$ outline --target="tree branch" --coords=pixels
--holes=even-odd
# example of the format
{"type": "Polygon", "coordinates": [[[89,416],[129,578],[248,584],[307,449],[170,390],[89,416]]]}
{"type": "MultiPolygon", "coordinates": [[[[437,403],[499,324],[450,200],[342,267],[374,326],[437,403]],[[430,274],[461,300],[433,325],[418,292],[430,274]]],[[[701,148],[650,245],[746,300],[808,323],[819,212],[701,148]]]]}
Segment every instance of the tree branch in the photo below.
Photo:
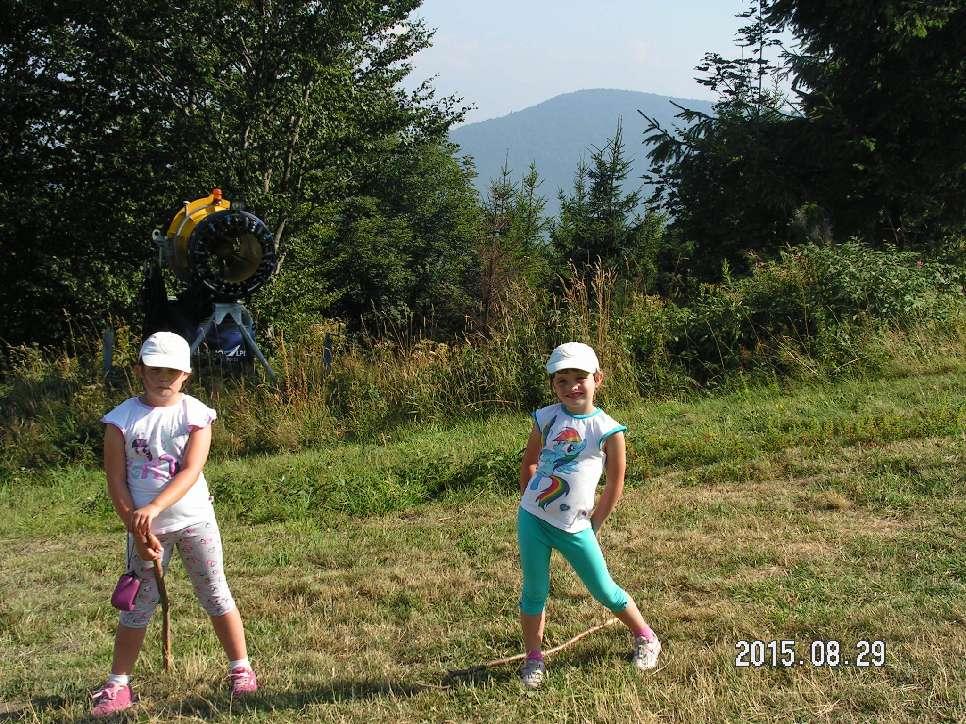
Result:
{"type": "MultiPolygon", "coordinates": [[[[463,669],[451,670],[447,672],[446,678],[451,678],[468,675],[523,660],[526,656],[526,653],[490,661],[479,665],[463,669]]],[[[557,646],[543,652],[545,657],[560,651],[572,645],[578,641],[602,629],[619,623],[618,619],[610,618],[605,622],[592,627],[557,646]]]]}

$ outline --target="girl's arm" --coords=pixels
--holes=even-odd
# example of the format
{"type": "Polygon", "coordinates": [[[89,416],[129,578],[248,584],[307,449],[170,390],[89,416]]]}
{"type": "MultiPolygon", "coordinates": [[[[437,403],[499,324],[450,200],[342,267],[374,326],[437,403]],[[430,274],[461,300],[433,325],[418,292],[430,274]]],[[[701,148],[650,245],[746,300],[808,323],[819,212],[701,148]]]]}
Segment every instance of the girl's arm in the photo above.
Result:
{"type": "Polygon", "coordinates": [[[133,530],[131,515],[134,510],[133,501],[127,485],[126,474],[125,444],[123,434],[120,429],[111,424],[105,424],[103,451],[103,465],[107,479],[108,491],[116,512],[127,530],[133,530]]]}
{"type": "Polygon", "coordinates": [[[180,500],[197,481],[206,462],[210,448],[212,432],[210,425],[203,428],[196,428],[190,432],[184,455],[183,465],[177,473],[165,486],[152,502],[134,511],[132,515],[132,529],[141,534],[149,534],[151,524],[156,516],[180,500]]]}
{"type": "Polygon", "coordinates": [[[524,452],[520,470],[520,478],[519,482],[521,495],[525,490],[526,486],[536,471],[542,446],[542,439],[540,431],[534,424],[527,442],[524,452]]]}
{"type": "Polygon", "coordinates": [[[595,532],[599,530],[603,523],[614,509],[622,496],[626,467],[626,451],[624,433],[620,432],[612,435],[604,442],[604,450],[606,458],[606,484],[603,492],[595,507],[591,517],[592,527],[595,532]]]}

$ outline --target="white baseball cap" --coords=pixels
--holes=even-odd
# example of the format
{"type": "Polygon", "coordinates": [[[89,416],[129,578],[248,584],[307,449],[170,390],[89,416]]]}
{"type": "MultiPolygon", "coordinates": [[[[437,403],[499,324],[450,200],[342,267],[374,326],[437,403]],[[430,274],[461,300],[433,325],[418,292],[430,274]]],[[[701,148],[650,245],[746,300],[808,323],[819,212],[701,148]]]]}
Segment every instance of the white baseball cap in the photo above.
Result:
{"type": "Polygon", "coordinates": [[[141,346],[139,358],[143,364],[149,366],[176,369],[187,373],[191,373],[190,358],[190,348],[188,342],[178,334],[170,332],[157,332],[148,337],[141,346]]]}
{"type": "Polygon", "coordinates": [[[565,369],[575,369],[585,371],[592,374],[600,369],[599,361],[593,349],[588,345],[577,342],[569,342],[560,345],[553,350],[546,364],[546,371],[551,375],[558,371],[565,369]]]}

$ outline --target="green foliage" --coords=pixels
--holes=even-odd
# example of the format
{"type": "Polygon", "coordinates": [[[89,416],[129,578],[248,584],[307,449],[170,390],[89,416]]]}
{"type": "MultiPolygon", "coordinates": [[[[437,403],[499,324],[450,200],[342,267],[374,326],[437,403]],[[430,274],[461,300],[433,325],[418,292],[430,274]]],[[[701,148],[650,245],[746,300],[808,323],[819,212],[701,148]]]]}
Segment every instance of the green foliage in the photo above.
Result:
{"type": "Polygon", "coordinates": [[[962,300],[962,272],[934,262],[921,262],[915,253],[890,250],[872,251],[853,241],[837,247],[810,245],[782,252],[778,260],[754,260],[751,275],[704,287],[679,319],[668,350],[697,380],[706,381],[742,369],[770,370],[782,374],[800,374],[803,365],[834,374],[853,363],[875,363],[874,359],[863,360],[867,337],[872,330],[910,328],[943,321],[962,300]]]}
{"type": "MultiPolygon", "coordinates": [[[[283,317],[292,309],[292,327],[317,319],[333,300],[326,257],[315,245],[339,233],[401,232],[400,241],[433,246],[436,231],[422,223],[439,211],[442,224],[453,220],[445,197],[433,208],[434,197],[456,196],[469,205],[464,173],[412,174],[414,167],[435,168],[447,128],[463,114],[453,98],[436,99],[428,84],[408,94],[398,86],[410,68],[405,61],[429,44],[430,31],[409,16],[417,0],[329,2],[232,3],[221,0],[131,5],[113,0],[79,3],[56,0],[41,6],[17,2],[9,6],[0,38],[0,88],[7,105],[0,126],[0,231],[12,260],[0,277],[0,312],[11,322],[4,333],[8,342],[64,342],[68,323],[133,312],[141,264],[151,253],[151,228],[168,223],[174,207],[217,186],[265,219],[290,257],[282,261],[284,280],[265,308],[283,317]],[[414,188],[396,198],[396,188],[373,188],[373,176],[388,163],[391,180],[414,188]],[[293,279],[302,269],[319,274],[306,280],[293,279]]],[[[390,287],[394,306],[406,305],[427,290],[390,287]]],[[[454,241],[441,238],[441,257],[448,260],[454,241]]],[[[389,258],[398,252],[390,236],[380,253],[389,258]]]]}
{"type": "Polygon", "coordinates": [[[681,107],[682,128],[669,131],[652,117],[643,141],[652,147],[648,154],[652,164],[648,179],[656,185],[650,204],[664,210],[673,221],[674,238],[680,242],[677,259],[685,274],[707,280],[717,279],[723,260],[741,273],[746,273],[746,250],[773,256],[789,241],[789,225],[795,213],[821,183],[822,164],[807,144],[815,141],[807,125],[782,94],[768,86],[780,71],[768,59],[769,50],[779,42],[761,14],[767,4],[753,0],[741,17],[752,21],[739,31],[739,44],[745,49],[739,59],[727,59],[717,53],[706,53],[698,70],[708,75],[698,80],[719,96],[710,115],[681,107]]]}
{"type": "Polygon", "coordinates": [[[377,283],[362,293],[343,295],[331,311],[351,318],[403,324],[412,318],[426,321],[420,326],[431,334],[451,336],[461,328],[466,317],[473,312],[475,302],[468,289],[476,264],[476,243],[480,220],[478,201],[472,182],[475,172],[470,164],[454,159],[455,147],[447,143],[424,144],[410,149],[403,147],[381,158],[363,190],[379,199],[379,209],[371,218],[391,220],[394,226],[387,229],[362,229],[359,237],[353,231],[337,237],[338,248],[330,248],[331,258],[341,260],[342,266],[328,275],[329,282],[336,288],[373,273],[385,275],[390,284],[377,283]],[[376,253],[367,253],[373,244],[389,246],[376,253]]]}
{"type": "Polygon", "coordinates": [[[960,140],[963,128],[963,69],[958,41],[966,20],[966,11],[956,3],[925,4],[908,0],[850,4],[785,0],[751,0],[739,16],[749,21],[737,34],[742,56],[734,60],[709,52],[698,69],[707,75],[701,81],[720,96],[711,115],[682,108],[683,129],[669,131],[653,118],[646,135],[656,190],[651,202],[667,211],[678,239],[687,243],[684,271],[706,280],[718,279],[723,260],[739,273],[748,272],[746,251],[774,257],[785,244],[859,237],[871,246],[943,251],[961,237],[966,217],[962,203],[964,156],[960,140]],[[795,34],[799,49],[784,52],[780,66],[770,56],[781,43],[780,34],[786,28],[795,34]],[[791,77],[792,99],[778,90],[780,81],[791,77]]]}
{"type": "Polygon", "coordinates": [[[98,381],[95,369],[81,358],[61,354],[50,358],[36,347],[9,348],[6,356],[10,371],[1,386],[0,409],[6,422],[0,429],[0,450],[4,451],[5,463],[0,465],[0,471],[12,471],[22,467],[38,468],[78,461],[90,464],[99,459],[103,434],[100,418],[108,409],[105,391],[98,381]]]}
{"type": "Polygon", "coordinates": [[[686,373],[683,366],[676,363],[669,352],[677,340],[676,336],[684,324],[689,311],[657,295],[636,295],[628,300],[628,305],[621,319],[620,338],[624,340],[628,353],[633,361],[634,379],[638,390],[643,394],[680,392],[693,386],[693,381],[686,373]]]}
{"type": "MultiPolygon", "coordinates": [[[[493,318],[489,332],[444,342],[405,333],[394,339],[346,335],[345,328],[334,323],[307,325],[281,337],[270,360],[280,377],[275,386],[258,379],[225,379],[201,366],[188,391],[215,406],[223,423],[215,427],[212,454],[215,459],[310,449],[328,441],[387,439],[411,422],[434,423],[483,419],[500,412],[529,411],[554,400],[542,365],[551,349],[563,340],[580,340],[595,346],[606,374],[599,401],[604,407],[633,404],[638,400],[745,383],[749,377],[824,379],[897,369],[902,374],[959,359],[964,341],[962,269],[924,260],[907,251],[871,251],[854,242],[840,246],[807,245],[784,252],[778,259],[752,261],[752,275],[706,286],[686,305],[626,290],[614,271],[599,265],[586,277],[575,273],[556,295],[518,283],[511,288],[503,313],[493,318]],[[336,341],[331,369],[323,362],[326,333],[336,341]]],[[[98,340],[92,339],[74,355],[44,353],[36,348],[9,348],[5,354],[10,370],[0,383],[0,472],[99,459],[102,433],[99,418],[114,405],[138,391],[130,378],[120,378],[113,388],[104,387],[99,369],[98,340]]],[[[118,365],[130,364],[137,346],[123,329],[118,344],[118,365]]]]}
{"type": "Polygon", "coordinates": [[[835,227],[844,235],[858,234],[874,243],[890,242],[901,247],[936,249],[965,228],[966,211],[962,202],[966,156],[961,140],[964,130],[966,68],[962,62],[961,39],[966,27],[966,9],[961,2],[947,0],[925,3],[914,0],[879,0],[867,3],[844,4],[826,1],[778,0],[764,4],[765,19],[771,27],[789,27],[801,44],[788,58],[805,117],[815,137],[802,148],[802,155],[816,153],[823,163],[826,195],[814,197],[833,212],[835,227]]]}
{"type": "Polygon", "coordinates": [[[482,230],[478,256],[479,272],[478,289],[481,327],[488,331],[494,319],[505,312],[510,294],[521,284],[534,288],[546,285],[551,279],[551,255],[546,243],[545,235],[551,222],[542,215],[547,201],[538,191],[542,182],[533,163],[518,184],[514,182],[509,167],[504,163],[500,177],[491,180],[487,196],[483,201],[482,230]]]}
{"type": "Polygon", "coordinates": [[[271,283],[259,291],[250,307],[257,320],[268,320],[274,337],[299,337],[327,319],[325,313],[338,299],[338,288],[326,281],[332,272],[333,262],[329,250],[337,244],[335,225],[327,220],[334,216],[334,211],[328,210],[324,217],[309,225],[298,235],[289,237],[285,257],[271,283]]]}
{"type": "Polygon", "coordinates": [[[574,190],[570,196],[560,192],[560,217],[552,232],[552,241],[558,255],[582,274],[590,271],[597,262],[626,273],[628,280],[643,286],[650,282],[654,272],[658,241],[663,230],[662,218],[651,213],[641,218],[637,210],[641,202],[640,188],[625,192],[624,186],[632,165],[625,152],[622,125],[619,121],[614,135],[601,147],[592,149],[590,164],[580,162],[574,176],[574,190]]]}
{"type": "Polygon", "coordinates": [[[806,158],[789,163],[789,158],[801,145],[803,129],[800,121],[788,118],[780,108],[781,98],[773,98],[760,105],[749,106],[743,101],[716,106],[716,115],[697,118],[693,113],[683,112],[682,117],[691,124],[681,140],[657,128],[645,141],[654,144],[651,156],[661,207],[673,219],[672,226],[676,237],[691,242],[682,260],[684,274],[702,279],[717,279],[724,260],[740,272],[747,273],[746,250],[773,256],[789,241],[789,225],[817,171],[806,158]]]}

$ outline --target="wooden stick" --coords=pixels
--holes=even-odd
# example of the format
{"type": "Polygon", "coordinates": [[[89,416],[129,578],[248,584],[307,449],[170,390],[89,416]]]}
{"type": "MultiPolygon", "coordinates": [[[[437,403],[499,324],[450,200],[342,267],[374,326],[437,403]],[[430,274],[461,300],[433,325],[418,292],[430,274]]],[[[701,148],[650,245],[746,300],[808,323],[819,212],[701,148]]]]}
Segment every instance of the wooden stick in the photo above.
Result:
{"type": "MultiPolygon", "coordinates": [[[[447,674],[447,678],[452,677],[462,676],[520,661],[525,659],[527,654],[523,653],[513,656],[489,661],[479,665],[459,670],[450,670],[447,674]]],[[[553,654],[606,627],[619,623],[618,619],[613,617],[602,623],[594,626],[575,636],[561,644],[543,652],[545,657],[553,654]]]]}
{"type": "Polygon", "coordinates": [[[166,588],[163,569],[160,560],[154,559],[154,570],[159,591],[163,617],[162,632],[163,665],[166,672],[170,671],[173,663],[171,647],[170,613],[169,606],[169,601],[166,588]]]}

